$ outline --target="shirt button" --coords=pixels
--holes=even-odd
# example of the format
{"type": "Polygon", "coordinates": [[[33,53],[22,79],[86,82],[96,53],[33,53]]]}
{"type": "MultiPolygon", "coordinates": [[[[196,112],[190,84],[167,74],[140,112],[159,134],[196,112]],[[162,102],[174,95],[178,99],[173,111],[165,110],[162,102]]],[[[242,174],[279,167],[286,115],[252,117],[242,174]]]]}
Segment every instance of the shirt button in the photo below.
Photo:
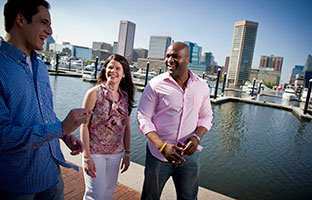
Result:
{"type": "Polygon", "coordinates": [[[45,120],[45,123],[48,124],[48,120],[45,120]]]}

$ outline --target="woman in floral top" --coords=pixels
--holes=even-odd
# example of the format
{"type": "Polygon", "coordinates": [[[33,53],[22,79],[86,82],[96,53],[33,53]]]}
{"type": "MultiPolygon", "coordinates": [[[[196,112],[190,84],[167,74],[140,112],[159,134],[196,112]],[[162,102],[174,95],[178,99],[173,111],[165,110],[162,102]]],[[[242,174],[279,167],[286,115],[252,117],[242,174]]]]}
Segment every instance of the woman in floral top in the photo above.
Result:
{"type": "Polygon", "coordinates": [[[84,173],[86,189],[84,199],[112,199],[117,182],[120,163],[122,158],[121,173],[125,172],[128,168],[130,164],[130,114],[133,107],[134,97],[134,87],[131,76],[129,64],[125,58],[119,55],[114,54],[105,61],[104,66],[100,72],[97,85],[89,90],[86,94],[83,103],[83,107],[94,111],[88,123],[81,126],[80,132],[82,141],[85,147],[84,154],[84,173]]]}

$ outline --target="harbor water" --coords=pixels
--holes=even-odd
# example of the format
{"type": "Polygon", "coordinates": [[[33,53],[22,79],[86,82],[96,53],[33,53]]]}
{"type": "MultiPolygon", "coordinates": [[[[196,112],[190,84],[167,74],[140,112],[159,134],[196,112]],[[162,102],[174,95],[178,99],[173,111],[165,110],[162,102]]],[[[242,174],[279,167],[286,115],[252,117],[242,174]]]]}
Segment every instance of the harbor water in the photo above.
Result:
{"type": "MultiPolygon", "coordinates": [[[[202,139],[201,144],[204,148],[200,154],[201,162],[200,185],[206,188],[237,199],[312,199],[312,122],[303,121],[297,118],[290,112],[273,108],[235,102],[230,102],[217,105],[212,105],[214,116],[212,129],[202,139]]],[[[53,93],[54,106],[56,113],[60,120],[64,119],[70,109],[81,107],[82,101],[86,91],[94,85],[80,80],[82,79],[59,76],[50,76],[51,86],[53,93]]],[[[131,114],[131,160],[136,163],[144,165],[145,158],[146,138],[139,131],[136,119],[136,107],[131,114]]],[[[137,92],[135,98],[137,106],[141,93],[137,92]]],[[[79,137],[79,130],[75,130],[74,134],[79,137]]],[[[281,100],[271,100],[277,102],[281,100]]],[[[269,101],[268,97],[264,97],[269,101]]]]}

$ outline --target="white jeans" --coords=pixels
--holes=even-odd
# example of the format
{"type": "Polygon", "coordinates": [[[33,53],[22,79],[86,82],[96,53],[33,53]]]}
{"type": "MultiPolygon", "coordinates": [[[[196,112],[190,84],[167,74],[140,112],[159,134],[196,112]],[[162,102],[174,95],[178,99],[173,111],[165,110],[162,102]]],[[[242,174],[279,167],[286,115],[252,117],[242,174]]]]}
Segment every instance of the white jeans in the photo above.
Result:
{"type": "Polygon", "coordinates": [[[112,200],[117,183],[118,175],[119,173],[120,163],[123,153],[118,154],[111,154],[107,155],[103,154],[92,154],[91,156],[95,163],[96,169],[96,178],[91,178],[84,170],[85,188],[84,200],[112,200]]]}

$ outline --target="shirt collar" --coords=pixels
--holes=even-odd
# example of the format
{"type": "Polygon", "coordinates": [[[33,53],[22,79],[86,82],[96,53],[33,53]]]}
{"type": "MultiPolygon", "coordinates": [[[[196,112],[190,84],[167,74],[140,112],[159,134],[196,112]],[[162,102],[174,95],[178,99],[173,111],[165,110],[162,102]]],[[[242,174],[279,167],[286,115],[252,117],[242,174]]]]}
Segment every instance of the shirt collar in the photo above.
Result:
{"type": "MultiPolygon", "coordinates": [[[[21,61],[22,60],[26,62],[26,57],[27,57],[25,53],[21,50],[7,42],[1,37],[0,38],[0,51],[1,51],[6,54],[10,57],[17,62],[21,61]]],[[[32,51],[31,54],[31,59],[33,59],[37,58],[37,53],[34,51],[32,51]]]]}
{"type": "MultiPolygon", "coordinates": [[[[109,95],[110,100],[113,100],[112,94],[112,90],[108,85],[106,81],[102,83],[101,86],[105,88],[105,91],[106,95],[109,94],[108,97],[109,95]]],[[[123,98],[128,95],[127,94],[125,91],[121,90],[120,86],[118,90],[118,91],[121,96],[121,99],[125,99],[123,98]]]]}
{"type": "MultiPolygon", "coordinates": [[[[199,79],[199,77],[193,72],[189,69],[188,68],[188,72],[190,76],[188,82],[188,84],[194,81],[200,80],[199,79]]],[[[168,72],[166,72],[163,78],[163,80],[168,80],[175,81],[172,77],[168,72]]]]}

